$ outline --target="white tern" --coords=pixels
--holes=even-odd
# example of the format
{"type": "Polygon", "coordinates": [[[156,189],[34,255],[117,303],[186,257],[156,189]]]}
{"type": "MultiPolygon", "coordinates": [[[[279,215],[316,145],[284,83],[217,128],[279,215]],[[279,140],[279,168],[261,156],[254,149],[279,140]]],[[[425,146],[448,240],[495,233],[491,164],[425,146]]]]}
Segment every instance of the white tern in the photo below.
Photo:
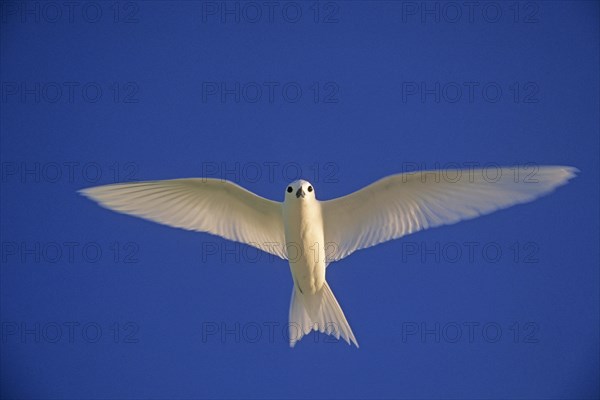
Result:
{"type": "Polygon", "coordinates": [[[79,192],[110,209],[183,229],[206,232],[249,245],[289,261],[293,282],[289,319],[290,346],[315,329],[359,345],[344,315],[326,280],[326,269],[329,263],[340,260],[357,250],[365,248],[421,230],[469,219],[520,203],[529,202],[568,182],[578,172],[577,168],[562,166],[538,166],[525,173],[519,167],[420,171],[391,175],[346,196],[326,201],[317,200],[314,186],[305,180],[294,181],[285,188],[283,202],[272,201],[259,196],[231,182],[221,179],[197,178],[121,183],[83,189],[79,192]]]}

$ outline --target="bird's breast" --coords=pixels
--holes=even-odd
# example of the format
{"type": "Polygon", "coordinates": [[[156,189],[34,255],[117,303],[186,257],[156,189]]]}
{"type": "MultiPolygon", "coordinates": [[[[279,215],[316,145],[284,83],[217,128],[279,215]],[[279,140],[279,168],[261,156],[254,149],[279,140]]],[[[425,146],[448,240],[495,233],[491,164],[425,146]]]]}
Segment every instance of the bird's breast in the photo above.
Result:
{"type": "Polygon", "coordinates": [[[316,207],[299,207],[288,209],[284,216],[285,230],[289,264],[295,285],[303,293],[314,293],[320,289],[325,281],[325,255],[323,221],[321,216],[320,205],[316,207]]]}

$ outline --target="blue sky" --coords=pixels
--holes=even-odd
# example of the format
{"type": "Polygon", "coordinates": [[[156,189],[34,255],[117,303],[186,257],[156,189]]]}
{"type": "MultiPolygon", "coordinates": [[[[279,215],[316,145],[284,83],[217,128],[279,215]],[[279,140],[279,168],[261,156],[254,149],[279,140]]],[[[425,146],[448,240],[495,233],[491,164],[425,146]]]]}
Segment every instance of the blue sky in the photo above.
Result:
{"type": "Polygon", "coordinates": [[[483,2],[476,6],[439,2],[226,2],[90,2],[78,4],[2,2],[0,51],[1,271],[1,395],[7,398],[597,398],[599,394],[598,151],[599,147],[598,2],[483,2]],[[300,176],[312,182],[320,200],[342,196],[386,175],[421,168],[516,165],[562,164],[582,170],[575,180],[546,198],[474,220],[422,232],[358,252],[328,268],[328,280],[361,346],[360,350],[312,333],[290,350],[285,334],[292,281],[287,263],[210,235],[177,230],[104,210],[75,193],[80,188],[121,181],[203,176],[229,179],[262,196],[281,201],[286,184],[300,176]]]}

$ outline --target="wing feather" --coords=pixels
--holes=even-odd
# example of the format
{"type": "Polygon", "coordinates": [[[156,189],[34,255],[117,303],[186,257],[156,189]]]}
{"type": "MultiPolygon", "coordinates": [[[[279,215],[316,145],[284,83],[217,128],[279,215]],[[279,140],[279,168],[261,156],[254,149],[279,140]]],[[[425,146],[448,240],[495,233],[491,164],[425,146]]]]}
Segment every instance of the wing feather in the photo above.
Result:
{"type": "Polygon", "coordinates": [[[285,238],[281,203],[263,198],[233,183],[222,180],[203,178],[189,178],[169,180],[138,182],[108,185],[82,189],[80,193],[105,207],[115,211],[136,216],[171,226],[194,231],[206,232],[256,247],[264,251],[286,259],[285,238]]]}
{"type": "Polygon", "coordinates": [[[576,168],[563,166],[541,166],[526,177],[519,177],[515,172],[515,167],[499,169],[499,177],[488,178],[488,171],[483,169],[461,170],[445,170],[445,178],[440,178],[440,171],[426,171],[393,175],[382,179],[352,194],[336,199],[321,202],[324,221],[325,240],[328,245],[328,262],[339,260],[358,250],[407,235],[420,230],[469,219],[520,203],[528,202],[551,192],[557,187],[564,185],[579,172],[576,168]],[[450,180],[447,176],[456,177],[450,180]]]}

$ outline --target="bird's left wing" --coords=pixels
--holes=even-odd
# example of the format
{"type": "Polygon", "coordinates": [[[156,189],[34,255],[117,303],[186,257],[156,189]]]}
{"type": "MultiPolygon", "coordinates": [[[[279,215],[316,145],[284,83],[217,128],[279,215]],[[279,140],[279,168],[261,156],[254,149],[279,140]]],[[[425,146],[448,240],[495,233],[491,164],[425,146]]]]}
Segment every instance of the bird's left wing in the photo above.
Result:
{"type": "Polygon", "coordinates": [[[115,211],[136,216],[175,227],[196,231],[206,232],[250,245],[285,259],[287,258],[281,203],[263,198],[233,183],[223,180],[204,178],[181,179],[115,184],[82,189],[80,193],[106,207],[115,211]]]}
{"type": "Polygon", "coordinates": [[[393,175],[382,179],[352,194],[336,199],[321,202],[324,224],[327,261],[332,262],[343,258],[357,250],[368,247],[424,229],[469,219],[520,203],[531,201],[566,183],[578,170],[572,167],[550,166],[530,166],[530,171],[525,174],[519,167],[495,169],[490,171],[481,169],[426,171],[393,175]]]}

